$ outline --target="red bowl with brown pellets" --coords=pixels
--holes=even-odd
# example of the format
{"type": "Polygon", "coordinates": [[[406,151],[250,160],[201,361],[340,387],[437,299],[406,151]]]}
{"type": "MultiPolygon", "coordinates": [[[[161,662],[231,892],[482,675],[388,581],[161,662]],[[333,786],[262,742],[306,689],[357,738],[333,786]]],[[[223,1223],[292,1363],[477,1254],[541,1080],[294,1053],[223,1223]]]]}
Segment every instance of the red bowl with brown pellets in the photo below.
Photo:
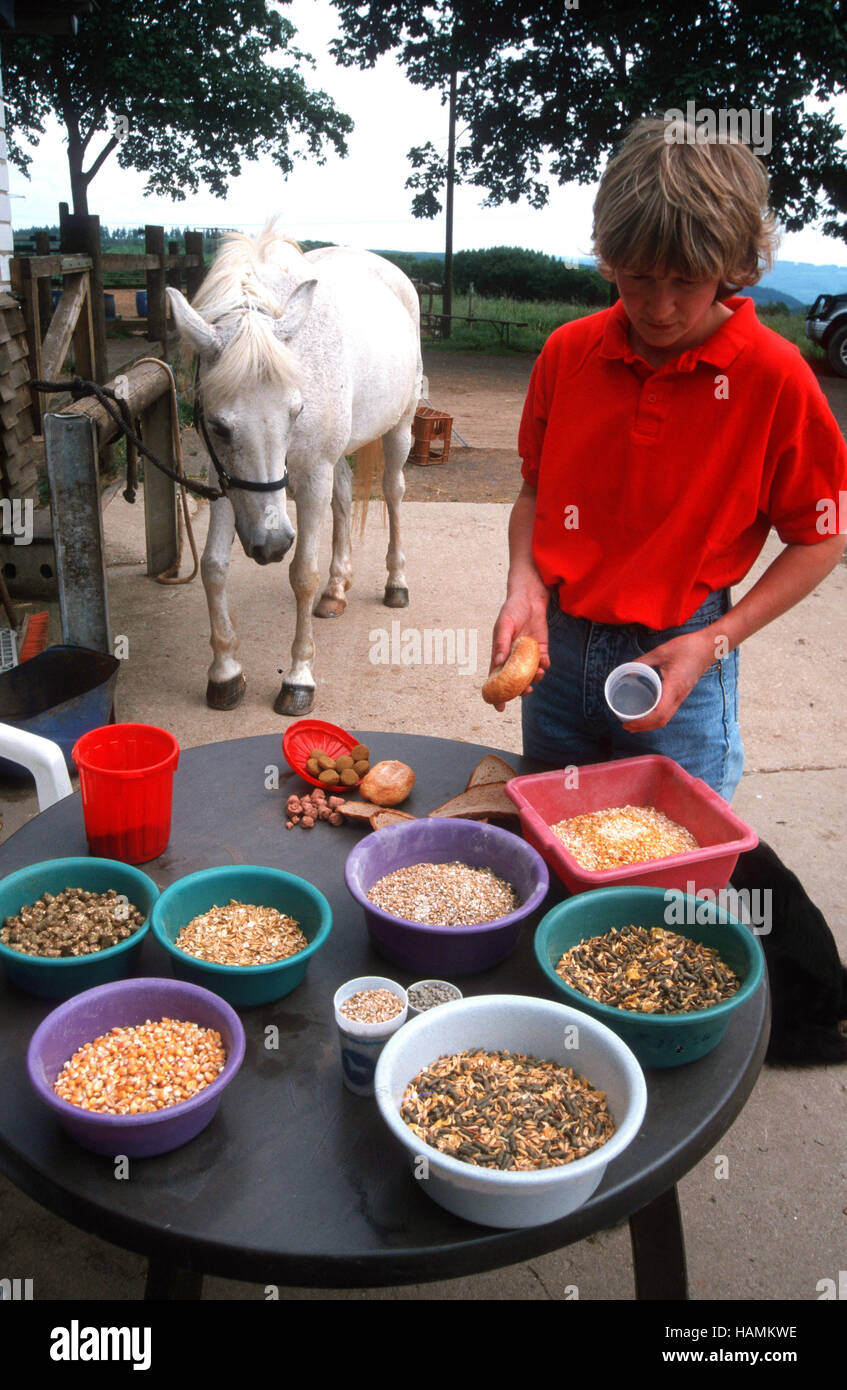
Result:
{"type": "Polygon", "coordinates": [[[291,768],[306,781],[324,790],[328,793],[338,790],[347,795],[360,784],[361,778],[356,782],[341,786],[337,784],[329,785],[307,771],[307,763],[313,749],[320,749],[333,758],[350,754],[353,748],[359,746],[359,740],[342,728],[322,720],[302,719],[290,725],[283,736],[282,745],[283,755],[291,768]]]}
{"type": "Polygon", "coordinates": [[[171,1151],[197,1136],[213,1119],[225,1090],[241,1066],[245,1049],[245,1032],[236,1012],[213,992],[178,980],[140,978],[103,985],[86,991],[54,1009],[34,1032],[27,1054],[27,1068],[33,1089],[64,1130],[83,1147],[98,1154],[144,1157],[171,1151]],[[218,1032],[226,1055],[223,1068],[216,1077],[189,1098],[147,1113],[113,1114],[87,1110],[60,1097],[53,1088],[61,1070],[77,1051],[117,1028],[131,1028],[169,1018],[218,1032]]]}
{"type": "Polygon", "coordinates": [[[573,894],[610,886],[660,886],[694,894],[704,889],[718,890],[727,884],[740,854],[758,844],[758,836],[732,810],[726,801],[700,779],[693,777],[672,759],[659,755],[643,756],[517,777],[506,783],[506,792],[518,808],[523,834],[573,894]],[[589,813],[626,806],[652,807],[693,835],[700,848],[597,871],[582,866],[551,829],[561,821],[589,813]]]}

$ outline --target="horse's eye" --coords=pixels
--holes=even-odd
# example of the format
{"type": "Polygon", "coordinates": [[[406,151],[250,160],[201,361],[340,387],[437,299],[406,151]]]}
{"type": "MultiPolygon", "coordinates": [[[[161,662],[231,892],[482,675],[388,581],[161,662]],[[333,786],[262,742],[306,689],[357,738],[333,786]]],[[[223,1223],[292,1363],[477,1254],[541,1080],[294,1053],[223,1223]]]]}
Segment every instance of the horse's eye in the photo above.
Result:
{"type": "Polygon", "coordinates": [[[232,436],[230,427],[222,422],[214,419],[209,421],[210,428],[222,441],[229,442],[232,436]]]}

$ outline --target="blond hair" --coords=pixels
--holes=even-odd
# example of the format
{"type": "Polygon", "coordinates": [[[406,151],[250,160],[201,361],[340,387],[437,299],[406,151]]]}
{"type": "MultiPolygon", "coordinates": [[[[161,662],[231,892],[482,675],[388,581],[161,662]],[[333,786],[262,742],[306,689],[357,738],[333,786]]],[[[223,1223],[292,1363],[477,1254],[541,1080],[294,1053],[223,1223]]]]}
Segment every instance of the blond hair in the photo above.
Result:
{"type": "Polygon", "coordinates": [[[719,279],[718,298],[726,297],[733,289],[754,284],[772,264],[778,240],[775,219],[767,207],[768,177],[762,163],[746,145],[736,140],[704,140],[694,126],[678,123],[671,132],[665,119],[649,118],[636,122],[605,169],[594,206],[593,246],[601,274],[612,280],[616,270],[676,272],[695,280],[719,279]]]}

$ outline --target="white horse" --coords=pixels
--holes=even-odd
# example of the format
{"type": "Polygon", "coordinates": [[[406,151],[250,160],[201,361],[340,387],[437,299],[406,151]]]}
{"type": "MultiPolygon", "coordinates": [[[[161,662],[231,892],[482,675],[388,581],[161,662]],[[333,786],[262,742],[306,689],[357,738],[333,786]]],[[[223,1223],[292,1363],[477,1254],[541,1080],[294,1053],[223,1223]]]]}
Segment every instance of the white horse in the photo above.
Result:
{"type": "Polygon", "coordinates": [[[225,495],[213,503],[201,571],[208,604],[214,657],[208,672],[207,703],[214,708],[232,709],[242,700],[245,684],[225,592],[232,541],[236,530],[246,554],[262,565],[282,559],[296,537],[286,510],[284,479],[296,504],[298,536],[289,576],[298,606],[291,664],[274,706],[278,714],[301,715],[314,703],[312,608],[319,582],[317,552],[321,523],[331,504],[333,527],[330,579],[314,611],[318,617],[342,614],[352,579],[350,530],[353,479],[347,457],[354,454],[368,497],[375,455],[384,454],[383,489],[389,520],[385,605],[400,608],[409,603],[399,529],[399,510],[404,492],[403,468],[410,451],[412,423],[422,384],[418,299],[412,283],[391,263],[373,254],[332,247],[304,253],[268,225],[257,238],[231,234],[212,264],[192,307],[176,289],[167,291],[183,342],[197,355],[204,426],[225,495]],[[242,490],[241,482],[264,485],[265,491],[242,490]]]}

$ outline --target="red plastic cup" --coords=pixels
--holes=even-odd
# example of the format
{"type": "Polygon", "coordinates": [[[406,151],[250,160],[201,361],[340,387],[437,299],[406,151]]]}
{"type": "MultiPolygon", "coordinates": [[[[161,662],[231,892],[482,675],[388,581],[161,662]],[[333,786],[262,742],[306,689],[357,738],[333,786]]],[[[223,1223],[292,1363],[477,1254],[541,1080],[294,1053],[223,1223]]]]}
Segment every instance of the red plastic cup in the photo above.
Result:
{"type": "Polygon", "coordinates": [[[90,851],[94,855],[138,865],[158,857],[166,848],[170,835],[172,804],[173,776],[179,757],[179,746],[173,734],[156,726],[128,723],[103,726],[86,733],[74,744],[72,756],[79,772],[84,822],[90,851]]]}

